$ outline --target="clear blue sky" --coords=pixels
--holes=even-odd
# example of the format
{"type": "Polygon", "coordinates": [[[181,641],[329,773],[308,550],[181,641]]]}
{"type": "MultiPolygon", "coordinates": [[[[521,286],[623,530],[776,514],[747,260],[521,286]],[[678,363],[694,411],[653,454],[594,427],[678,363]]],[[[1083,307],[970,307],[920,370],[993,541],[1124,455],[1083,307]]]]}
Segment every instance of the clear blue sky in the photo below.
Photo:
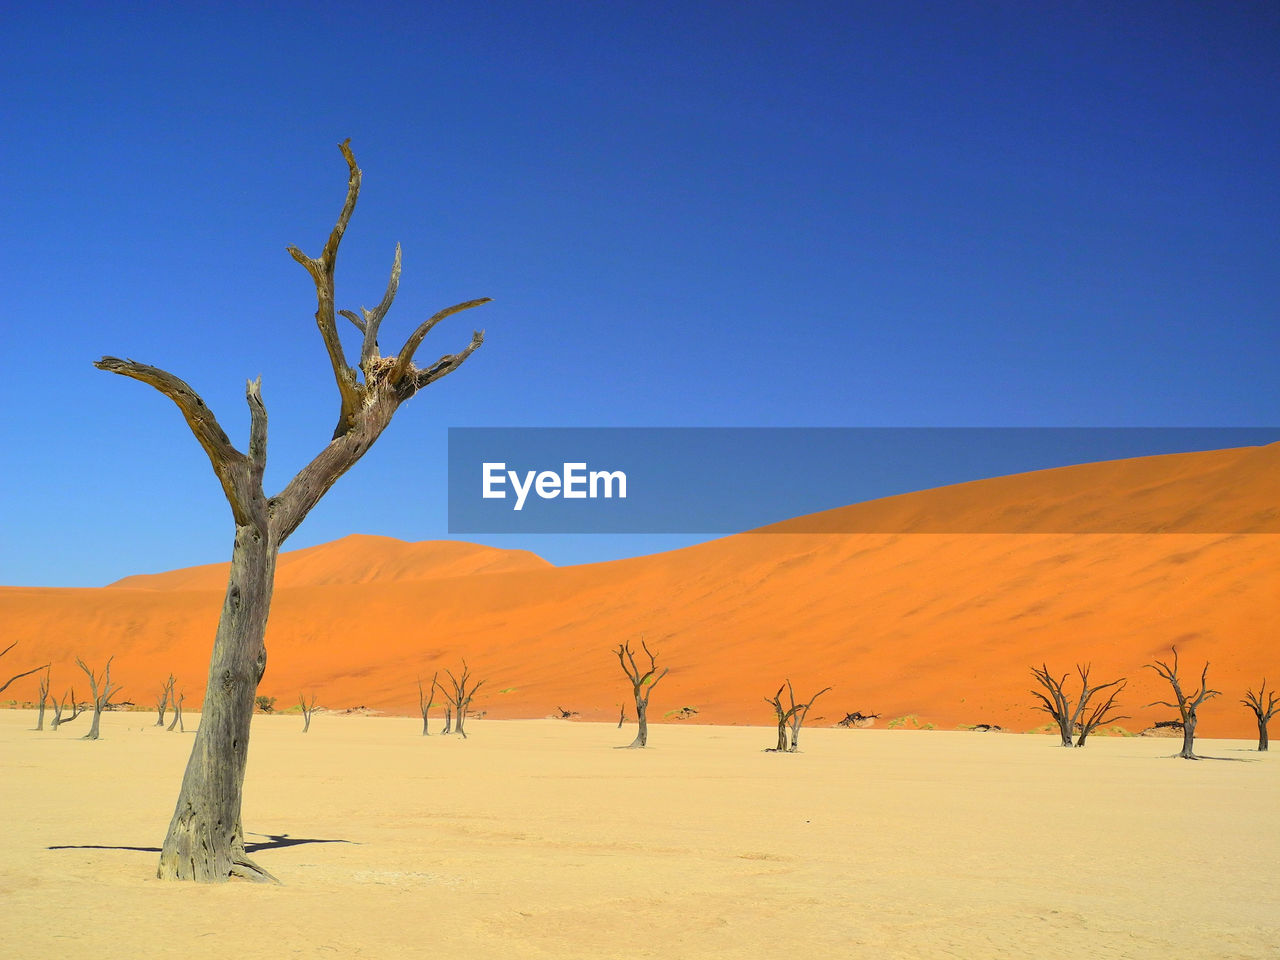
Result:
{"type": "MultiPolygon", "coordinates": [[[[285,244],[316,254],[335,218],[346,180],[337,141],[350,136],[366,182],[337,271],[340,307],[378,300],[396,240],[404,246],[404,276],[384,343],[447,303],[487,295],[496,302],[438,327],[423,354],[452,352],[482,323],[489,340],[469,364],[407,405],[374,450],[332,491],[288,544],[297,548],[358,531],[421,539],[444,536],[446,426],[1268,425],[1280,421],[1280,9],[1273,3],[471,3],[9,5],[0,41],[4,131],[0,265],[7,367],[0,383],[1,584],[97,585],[127,574],[228,558],[233,528],[217,482],[174,407],[148,387],[93,369],[99,355],[124,355],[169,369],[199,389],[237,443],[247,434],[243,381],[260,373],[271,420],[269,487],[278,487],[328,439],[338,404],[313,318],[313,287],[285,244]]],[[[682,540],[564,536],[520,542],[562,564],[646,551],[682,540]]]]}

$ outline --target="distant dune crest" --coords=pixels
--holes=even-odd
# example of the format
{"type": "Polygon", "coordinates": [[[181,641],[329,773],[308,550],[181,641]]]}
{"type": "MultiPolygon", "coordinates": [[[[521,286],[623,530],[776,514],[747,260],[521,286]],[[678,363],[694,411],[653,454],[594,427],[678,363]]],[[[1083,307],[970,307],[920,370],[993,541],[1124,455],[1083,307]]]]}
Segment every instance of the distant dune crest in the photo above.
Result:
{"type": "MultiPolygon", "coordinates": [[[[1249,685],[1280,673],[1274,639],[1280,634],[1280,537],[1270,535],[1279,502],[1280,447],[1271,446],[1071,467],[961,485],[844,508],[880,520],[884,532],[739,534],[660,554],[558,568],[531,553],[456,542],[411,542],[361,535],[282,555],[266,639],[271,659],[260,692],[291,702],[305,689],[334,711],[359,704],[412,716],[417,710],[417,679],[464,657],[486,684],[476,708],[491,717],[545,717],[558,707],[586,719],[614,721],[630,691],[611,651],[624,642],[650,642],[672,672],[653,696],[654,719],[689,710],[690,722],[770,724],[773,712],[765,700],[785,678],[805,689],[831,688],[807,723],[830,727],[850,713],[879,714],[878,727],[957,729],[986,723],[1019,732],[1044,726],[1031,694],[1033,663],[1062,673],[1089,662],[1100,676],[1130,678],[1121,703],[1131,733],[1174,717],[1145,705],[1169,696],[1145,664],[1175,643],[1188,661],[1210,660],[1210,682],[1225,695],[1205,704],[1200,731],[1207,737],[1256,735],[1253,717],[1237,702],[1249,685]],[[1043,517],[1132,514],[1159,530],[1161,518],[1227,517],[1239,533],[1035,533],[1043,517]],[[984,518],[999,522],[992,532],[915,532],[965,510],[968,530],[984,518]],[[1020,532],[998,532],[1018,512],[1031,524],[1020,532]]],[[[98,662],[114,654],[113,674],[131,689],[146,690],[174,672],[188,691],[188,710],[199,704],[228,567],[222,564],[125,579],[104,590],[0,588],[0,621],[31,656],[53,661],[54,685],[70,683],[75,656],[98,662]]],[[[795,521],[802,530],[823,530],[821,514],[795,521]]],[[[31,690],[9,689],[16,699],[33,699],[31,690]]]]}
{"type": "MultiPolygon", "coordinates": [[[[549,562],[528,551],[500,549],[461,541],[433,541],[409,542],[386,536],[354,534],[324,544],[279,554],[275,588],[428,580],[546,568],[549,562]]],[[[230,565],[222,562],[155,574],[129,576],[110,584],[109,588],[145,590],[224,590],[230,565]]]]}

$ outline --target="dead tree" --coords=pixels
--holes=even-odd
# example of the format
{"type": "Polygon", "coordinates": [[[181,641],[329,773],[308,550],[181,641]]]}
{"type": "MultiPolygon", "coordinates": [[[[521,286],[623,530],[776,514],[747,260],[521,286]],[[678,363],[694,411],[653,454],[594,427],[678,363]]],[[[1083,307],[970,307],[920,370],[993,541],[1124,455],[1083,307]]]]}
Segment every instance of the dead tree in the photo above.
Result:
{"type": "Polygon", "coordinates": [[[69,693],[72,713],[69,717],[63,718],[63,712],[67,705],[66,701],[68,695],[64,694],[62,700],[51,699],[51,705],[53,709],[53,716],[50,727],[50,731],[56,731],[61,724],[73,721],[83,712],[83,705],[77,704],[73,686],[69,693]]]}
{"type": "Polygon", "coordinates": [[[1088,666],[1082,673],[1081,706],[1077,713],[1078,719],[1076,723],[1078,734],[1075,746],[1079,748],[1084,746],[1088,737],[1099,725],[1124,719],[1129,719],[1128,715],[1120,715],[1113,712],[1116,708],[1115,699],[1128,683],[1125,678],[1094,688],[1088,686],[1088,666]],[[1100,701],[1090,709],[1087,702],[1093,695],[1112,686],[1116,687],[1105,700],[1100,701]],[[1084,714],[1084,709],[1089,709],[1088,715],[1084,714]]]}
{"type": "Polygon", "coordinates": [[[1045,689],[1047,693],[1031,690],[1032,694],[1042,701],[1041,705],[1036,708],[1049,714],[1058,725],[1062,747],[1073,747],[1073,730],[1072,709],[1064,690],[1064,685],[1069,675],[1064,674],[1061,679],[1056,679],[1047,671],[1047,664],[1038,669],[1031,668],[1036,679],[1045,689]]]}
{"type": "Polygon", "coordinates": [[[647,706],[653,689],[667,673],[669,668],[663,668],[662,672],[656,676],[656,657],[642,640],[642,649],[649,658],[650,664],[647,669],[643,669],[638,665],[629,643],[620,644],[615,652],[622,668],[632,685],[637,717],[638,730],[635,738],[628,748],[644,748],[647,744],[647,706]]]}
{"type": "Polygon", "coordinates": [[[422,736],[429,736],[429,713],[434,704],[434,698],[438,685],[438,670],[433,676],[430,694],[426,693],[421,679],[418,679],[420,708],[423,723],[422,736]]]}
{"type": "Polygon", "coordinates": [[[50,679],[51,667],[46,667],[44,676],[39,680],[39,698],[38,717],[36,731],[43,731],[44,727],[44,720],[50,685],[50,679]]]}
{"type": "Polygon", "coordinates": [[[478,330],[464,349],[419,367],[414,358],[425,337],[437,324],[456,313],[489,302],[485,297],[444,308],[417,326],[394,356],[380,355],[379,328],[397,293],[402,257],[398,244],[385,294],[374,309],[335,310],[334,278],[338,250],[358,198],[362,175],[346,140],[340,146],[348,171],[347,193],[337,220],[319,256],[313,259],[292,245],[287,250],[312,278],[316,295],[316,320],[332,369],[339,398],[339,413],[331,441],[274,496],[267,496],[262,485],[267,453],[267,414],[261,395],[261,378],[247,383],[246,396],[251,417],[247,452],[236,449],[207,405],[186,382],[166,371],[130,360],[105,357],[94,365],[152,386],[175,403],[209,459],[229,503],[236,530],[229,580],[215,637],[200,725],[158,865],[159,878],[222,882],[234,875],[258,881],[275,880],[246,856],[240,813],[254,695],[265,670],[267,655],[263,640],[273,588],[276,559],[281,547],[323,495],[370,449],[403,403],[424,388],[459,368],[484,341],[478,330]],[[338,326],[339,315],[359,331],[358,363],[348,364],[338,326]]]}
{"type": "Polygon", "coordinates": [[[1101,723],[1125,718],[1111,714],[1115,706],[1115,698],[1126,682],[1123,678],[1093,687],[1088,684],[1091,665],[1077,665],[1076,669],[1081,681],[1080,692],[1073,707],[1064,687],[1068,674],[1056,679],[1045,666],[1032,669],[1033,675],[1046,692],[1031,691],[1042,703],[1035,708],[1049,714],[1058,726],[1062,747],[1083,746],[1089,734],[1101,723]],[[1091,709],[1090,702],[1096,694],[1112,687],[1117,687],[1107,700],[1091,709]],[[1073,737],[1078,730],[1082,734],[1074,744],[1073,737]]]}
{"type": "Polygon", "coordinates": [[[184,733],[185,729],[182,717],[182,710],[185,697],[185,691],[178,694],[174,707],[174,712],[172,720],[167,728],[168,732],[172,732],[176,728],[180,733],[184,733]]]}
{"type": "Polygon", "coordinates": [[[110,677],[110,668],[113,656],[107,661],[103,674],[98,677],[79,657],[75,661],[90,681],[93,712],[90,729],[81,739],[99,740],[100,715],[110,704],[111,697],[121,689],[119,685],[113,684],[110,677]]]}
{"type": "Polygon", "coordinates": [[[775,711],[777,724],[777,737],[775,747],[769,748],[769,752],[787,752],[789,745],[788,741],[787,724],[790,717],[790,711],[794,709],[794,697],[790,706],[785,705],[782,699],[782,695],[788,684],[784,682],[772,698],[766,697],[765,700],[773,706],[775,711]]]}
{"type": "MultiPolygon", "coordinates": [[[[799,733],[803,722],[816,699],[826,692],[830,691],[831,687],[827,687],[817,693],[807,702],[801,704],[797,703],[790,719],[791,731],[791,743],[789,749],[791,753],[798,752],[798,743],[799,733]]],[[[789,692],[791,689],[789,679],[787,684],[789,692]]]]}
{"type": "Polygon", "coordinates": [[[174,675],[170,674],[168,678],[164,683],[157,702],[158,719],[155,725],[160,727],[164,727],[164,719],[166,710],[173,695],[173,691],[176,681],[174,675]]]}
{"type": "Polygon", "coordinates": [[[442,733],[443,735],[447,735],[451,733],[452,725],[452,708],[446,704],[445,709],[445,721],[442,733]]]}
{"type": "Polygon", "coordinates": [[[300,694],[300,706],[304,719],[304,725],[303,734],[309,732],[310,722],[316,706],[316,696],[313,692],[309,705],[304,694],[300,694]]]}
{"type": "Polygon", "coordinates": [[[1183,692],[1178,675],[1178,655],[1174,645],[1172,665],[1159,660],[1145,666],[1156,671],[1160,676],[1170,683],[1175,695],[1176,703],[1165,701],[1155,701],[1147,706],[1159,705],[1178,709],[1183,727],[1183,745],[1179,757],[1187,759],[1200,759],[1194,754],[1193,747],[1198,707],[1206,700],[1219,695],[1221,692],[1207,688],[1207,671],[1209,664],[1207,660],[1204,666],[1198,691],[1183,692]]]}
{"type": "MultiPolygon", "coordinates": [[[[2,692],[10,685],[17,680],[37,672],[50,666],[50,664],[45,664],[25,671],[12,676],[2,684],[0,684],[0,692],[2,692]]],[[[11,651],[17,644],[17,640],[0,652],[0,658],[11,651]]]]}
{"type": "Polygon", "coordinates": [[[766,701],[774,706],[777,723],[777,739],[775,747],[769,748],[768,752],[797,752],[799,732],[810,708],[817,698],[829,691],[831,687],[824,688],[816,694],[807,702],[798,703],[795,698],[793,687],[788,678],[772,698],[766,697],[766,701]],[[782,701],[784,689],[787,694],[787,702],[782,701]]]}
{"type": "MultiPolygon", "coordinates": [[[[455,677],[451,671],[446,670],[453,690],[452,696],[442,685],[446,698],[451,699],[453,706],[453,732],[467,738],[464,727],[466,712],[475,693],[485,681],[472,682],[469,688],[470,676],[470,671],[464,658],[460,677],[455,677]]],[[[448,728],[448,709],[447,711],[446,728],[448,728]]],[[[445,733],[450,731],[446,729],[445,733]]]]}
{"type": "Polygon", "coordinates": [[[1265,677],[1259,691],[1255,693],[1252,689],[1248,689],[1245,697],[1240,702],[1251,710],[1255,715],[1258,727],[1258,751],[1268,751],[1268,723],[1280,706],[1280,697],[1273,691],[1267,694],[1265,677]]]}
{"type": "Polygon", "coordinates": [[[624,724],[625,720],[625,703],[620,709],[620,713],[619,720],[617,726],[620,730],[624,724]]]}

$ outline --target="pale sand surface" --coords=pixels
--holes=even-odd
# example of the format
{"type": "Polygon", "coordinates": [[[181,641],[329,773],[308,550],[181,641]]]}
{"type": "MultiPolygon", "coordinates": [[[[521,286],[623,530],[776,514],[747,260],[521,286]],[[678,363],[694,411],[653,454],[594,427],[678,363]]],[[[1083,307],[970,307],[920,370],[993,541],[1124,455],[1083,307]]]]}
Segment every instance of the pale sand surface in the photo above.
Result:
{"type": "Polygon", "coordinates": [[[631,739],[633,727],[554,721],[471,721],[471,739],[419,736],[420,720],[318,715],[304,737],[298,716],[255,717],[244,812],[247,831],[304,841],[255,854],[285,885],[186,886],[153,879],[158,847],[193,739],[154,728],[149,713],[108,713],[99,743],[81,742],[87,716],[55,734],[32,732],[33,711],[0,711],[0,943],[3,956],[243,958],[311,957],[590,958],[1158,958],[1168,960],[1280,957],[1280,754],[1257,754],[1246,741],[1200,741],[1203,753],[1247,762],[1171,760],[1178,741],[1108,738],[1068,752],[1042,736],[945,732],[805,730],[800,755],[766,754],[773,731],[758,727],[654,725],[646,752],[610,749],[631,739]]]}

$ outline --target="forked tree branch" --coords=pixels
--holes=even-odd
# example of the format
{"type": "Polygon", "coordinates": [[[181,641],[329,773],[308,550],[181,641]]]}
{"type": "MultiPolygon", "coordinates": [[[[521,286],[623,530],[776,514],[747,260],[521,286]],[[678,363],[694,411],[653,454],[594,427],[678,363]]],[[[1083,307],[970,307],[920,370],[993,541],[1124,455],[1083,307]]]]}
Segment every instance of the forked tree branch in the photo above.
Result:
{"type": "MultiPolygon", "coordinates": [[[[167,371],[131,360],[112,357],[104,357],[93,364],[96,368],[131,378],[152,386],[173,401],[179,409],[192,433],[205,451],[222,486],[237,524],[253,523],[261,488],[261,472],[232,444],[211,410],[189,384],[167,371]]],[[[247,391],[251,414],[250,454],[265,464],[266,430],[266,415],[257,386],[251,382],[247,391]]]]}
{"type": "Polygon", "coordinates": [[[359,408],[361,400],[354,372],[347,363],[337,328],[334,301],[334,275],[338,248],[348,225],[358,197],[361,180],[361,172],[350,149],[348,138],[339,145],[349,170],[347,194],[337,222],[328,239],[319,258],[311,258],[294,245],[287,246],[289,254],[308,271],[314,282],[317,298],[316,321],[330,359],[341,401],[339,421],[334,434],[335,439],[351,429],[355,413],[359,408]]]}
{"type": "MultiPolygon", "coordinates": [[[[491,298],[486,297],[463,302],[441,310],[425,321],[411,334],[397,355],[397,361],[390,378],[394,382],[398,382],[414,371],[413,362],[414,355],[426,336],[439,322],[457,313],[491,302],[491,298]]],[[[483,342],[483,336],[478,333],[473,336],[473,348],[478,345],[476,338],[483,342]]]]}
{"type": "Polygon", "coordinates": [[[256,489],[261,491],[263,474],[265,469],[267,450],[267,430],[268,426],[267,415],[261,396],[261,376],[246,383],[246,400],[250,409],[251,420],[248,458],[250,477],[256,489]]]}
{"type": "Polygon", "coordinates": [[[1254,712],[1260,722],[1268,722],[1274,715],[1280,704],[1280,697],[1274,690],[1268,694],[1265,677],[1258,692],[1254,692],[1251,688],[1246,691],[1246,696],[1239,701],[1254,712]],[[1263,697],[1267,700],[1266,705],[1263,704],[1263,697]]]}
{"type": "Polygon", "coordinates": [[[372,366],[379,358],[377,338],[380,325],[393,302],[397,292],[401,269],[402,253],[400,244],[397,243],[392,267],[387,287],[382,300],[372,311],[362,307],[363,322],[357,325],[363,332],[360,366],[365,375],[366,387],[370,384],[372,366]]]}
{"type": "Polygon", "coordinates": [[[1220,695],[1220,691],[1207,688],[1207,673],[1209,662],[1205,662],[1200,682],[1199,690],[1189,695],[1182,690],[1178,674],[1178,657],[1176,646],[1171,648],[1173,653],[1173,664],[1158,660],[1145,666],[1153,670],[1170,684],[1177,700],[1176,704],[1165,701],[1155,701],[1147,706],[1160,705],[1178,709],[1184,722],[1195,713],[1196,708],[1207,699],[1220,695]]]}

